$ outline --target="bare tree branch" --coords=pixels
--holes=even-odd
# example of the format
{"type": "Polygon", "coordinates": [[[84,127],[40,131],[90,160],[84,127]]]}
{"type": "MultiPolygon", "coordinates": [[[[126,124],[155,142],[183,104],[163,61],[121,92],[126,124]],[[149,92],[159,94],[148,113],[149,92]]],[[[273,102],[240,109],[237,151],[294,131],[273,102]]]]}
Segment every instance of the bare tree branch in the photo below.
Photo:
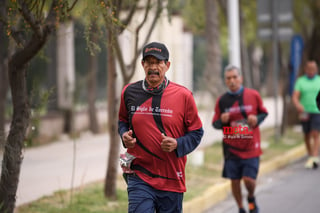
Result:
{"type": "Polygon", "coordinates": [[[53,27],[56,24],[57,12],[54,8],[58,6],[58,0],[53,0],[51,6],[50,13],[48,15],[46,19],[47,26],[53,27]]]}
{"type": "MultiPolygon", "coordinates": [[[[153,31],[155,27],[157,21],[159,17],[162,12],[163,9],[162,2],[161,0],[157,0],[157,7],[156,12],[154,17],[150,28],[149,27],[149,32],[148,32],[144,42],[143,42],[144,44],[147,43],[150,38],[153,31]]],[[[139,53],[141,50],[140,48],[139,53]]]]}
{"type": "MultiPolygon", "coordinates": [[[[138,50],[138,41],[139,33],[142,27],[145,23],[146,22],[149,15],[149,13],[151,6],[151,2],[152,1],[148,0],[147,4],[145,8],[145,12],[144,17],[140,24],[138,26],[136,30],[135,37],[136,37],[135,48],[135,52],[139,51],[138,50]]],[[[134,58],[133,60],[135,61],[136,59],[134,58]]]]}
{"type": "MultiPolygon", "coordinates": [[[[139,33],[142,27],[146,22],[151,8],[151,0],[148,0],[145,8],[145,12],[144,17],[140,24],[137,27],[135,31],[135,41],[134,54],[133,58],[131,62],[127,67],[124,62],[121,49],[119,43],[117,36],[113,39],[114,43],[114,50],[116,54],[119,64],[121,73],[123,77],[124,81],[124,83],[128,83],[129,80],[133,77],[135,68],[136,68],[136,62],[138,58],[141,51],[141,48],[138,47],[139,41],[139,33]]],[[[150,27],[144,42],[142,43],[144,44],[149,40],[152,32],[155,27],[156,22],[160,15],[163,9],[163,8],[161,0],[157,0],[157,6],[155,15],[153,18],[152,23],[150,27]]],[[[135,12],[137,6],[136,5],[131,8],[131,12],[129,14],[130,18],[127,19],[128,22],[130,22],[132,14],[135,12]]],[[[134,3],[137,5],[138,1],[134,3]]]]}
{"type": "Polygon", "coordinates": [[[228,2],[224,0],[218,0],[218,4],[219,4],[222,11],[225,17],[227,17],[227,4],[228,2]]]}
{"type": "MultiPolygon", "coordinates": [[[[151,6],[151,2],[152,1],[148,0],[147,4],[145,8],[145,13],[144,18],[141,22],[136,29],[135,38],[135,45],[134,56],[129,66],[130,67],[129,72],[127,72],[124,70],[122,70],[122,74],[123,74],[125,80],[124,83],[126,83],[132,78],[134,74],[134,70],[136,69],[136,62],[138,58],[141,51],[142,47],[139,48],[138,46],[139,42],[139,33],[142,27],[145,23],[147,20],[151,6]]],[[[153,30],[154,30],[157,20],[159,17],[163,9],[162,3],[161,0],[157,0],[157,6],[155,15],[153,18],[152,23],[147,34],[143,43],[144,45],[150,38],[153,30]]]]}
{"type": "MultiPolygon", "coordinates": [[[[125,20],[121,21],[123,24],[123,26],[128,26],[132,19],[135,12],[137,8],[137,6],[139,2],[139,0],[135,0],[134,3],[131,8],[129,14],[125,20]]],[[[121,33],[122,31],[126,28],[122,28],[121,33]]]]}
{"type": "Polygon", "coordinates": [[[20,64],[24,65],[25,64],[34,57],[34,56],[38,51],[44,44],[48,35],[49,35],[54,28],[57,13],[54,9],[58,4],[58,0],[53,0],[51,6],[50,12],[47,17],[45,26],[42,29],[40,34],[37,34],[37,32],[34,33],[29,41],[25,44],[23,49],[15,53],[16,57],[16,64],[20,64]],[[38,36],[41,35],[41,37],[38,36]]]}
{"type": "Polygon", "coordinates": [[[10,29],[10,32],[12,37],[19,47],[23,47],[27,44],[25,44],[25,40],[23,34],[24,33],[20,30],[18,31],[16,27],[12,26],[10,29]]]}
{"type": "Polygon", "coordinates": [[[40,0],[36,0],[32,2],[33,4],[33,5],[30,3],[27,4],[31,4],[30,9],[30,11],[34,10],[38,4],[38,1],[40,0]]]}
{"type": "Polygon", "coordinates": [[[38,16],[39,18],[42,17],[42,14],[44,10],[42,9],[44,9],[45,1],[46,0],[42,0],[41,6],[39,7],[38,14],[39,12],[38,16]]]}
{"type": "Polygon", "coordinates": [[[68,7],[67,12],[71,12],[69,11],[73,10],[74,7],[78,1],[79,0],[75,0],[71,6],[72,7],[68,7]]]}
{"type": "Polygon", "coordinates": [[[18,4],[20,4],[21,8],[19,8],[19,10],[24,18],[30,26],[36,35],[41,38],[43,35],[43,31],[41,29],[41,25],[39,25],[39,23],[33,15],[33,13],[29,10],[28,6],[25,2],[24,0],[18,0],[18,4]]]}
{"type": "Polygon", "coordinates": [[[135,36],[135,42],[134,55],[133,59],[129,65],[129,69],[126,69],[126,67],[124,63],[121,50],[117,40],[117,45],[115,49],[120,66],[121,73],[123,77],[124,81],[124,84],[128,83],[129,79],[131,79],[134,73],[134,72],[136,65],[137,56],[139,52],[138,47],[139,36],[138,35],[140,30],[145,23],[147,19],[149,13],[151,2],[151,0],[148,0],[145,9],[145,14],[143,19],[139,25],[137,26],[135,36]],[[129,70],[129,72],[126,71],[129,70]]]}
{"type": "Polygon", "coordinates": [[[5,1],[0,1],[0,9],[1,7],[0,12],[0,22],[3,23],[4,26],[7,26],[7,14],[5,13],[6,11],[6,5],[5,1]]]}
{"type": "Polygon", "coordinates": [[[112,5],[114,7],[112,7],[114,11],[114,16],[118,19],[120,16],[120,11],[122,11],[122,0],[113,0],[112,5]]]}
{"type": "Polygon", "coordinates": [[[293,11],[294,18],[297,23],[302,30],[301,31],[302,34],[304,38],[308,38],[309,37],[308,32],[309,32],[308,27],[310,25],[306,25],[304,21],[303,22],[303,18],[305,18],[305,17],[301,15],[301,12],[300,7],[298,12],[297,9],[294,8],[293,11]]]}

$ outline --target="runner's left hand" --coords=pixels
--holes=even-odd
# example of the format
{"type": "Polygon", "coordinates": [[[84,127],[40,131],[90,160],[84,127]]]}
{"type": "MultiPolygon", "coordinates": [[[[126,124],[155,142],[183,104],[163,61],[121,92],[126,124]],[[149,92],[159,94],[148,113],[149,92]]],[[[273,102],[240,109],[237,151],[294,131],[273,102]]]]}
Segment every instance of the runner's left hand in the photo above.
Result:
{"type": "Polygon", "coordinates": [[[252,114],[250,114],[247,119],[248,124],[250,128],[252,128],[256,126],[257,124],[257,116],[252,114]]]}
{"type": "Polygon", "coordinates": [[[175,138],[170,137],[166,136],[163,134],[161,135],[162,139],[161,146],[162,150],[166,152],[170,152],[174,151],[177,147],[177,142],[175,138]]]}

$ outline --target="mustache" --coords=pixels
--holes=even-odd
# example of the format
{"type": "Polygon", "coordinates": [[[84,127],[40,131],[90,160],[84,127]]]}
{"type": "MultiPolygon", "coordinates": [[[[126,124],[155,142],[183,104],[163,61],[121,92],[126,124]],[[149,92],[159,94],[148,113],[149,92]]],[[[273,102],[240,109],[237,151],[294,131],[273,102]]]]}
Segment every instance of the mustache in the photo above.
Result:
{"type": "Polygon", "coordinates": [[[159,72],[154,70],[149,70],[148,73],[148,75],[150,75],[154,74],[159,75],[159,72]]]}

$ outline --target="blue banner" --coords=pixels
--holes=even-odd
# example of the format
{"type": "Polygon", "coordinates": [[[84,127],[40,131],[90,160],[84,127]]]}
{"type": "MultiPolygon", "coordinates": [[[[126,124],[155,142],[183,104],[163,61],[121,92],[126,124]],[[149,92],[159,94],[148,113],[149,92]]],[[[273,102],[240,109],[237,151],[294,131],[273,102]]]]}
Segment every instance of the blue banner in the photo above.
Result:
{"type": "Polygon", "coordinates": [[[292,38],[291,42],[290,61],[289,63],[290,65],[289,87],[289,94],[292,95],[294,88],[294,84],[298,74],[302,59],[303,50],[304,46],[303,39],[300,35],[294,35],[292,38]]]}

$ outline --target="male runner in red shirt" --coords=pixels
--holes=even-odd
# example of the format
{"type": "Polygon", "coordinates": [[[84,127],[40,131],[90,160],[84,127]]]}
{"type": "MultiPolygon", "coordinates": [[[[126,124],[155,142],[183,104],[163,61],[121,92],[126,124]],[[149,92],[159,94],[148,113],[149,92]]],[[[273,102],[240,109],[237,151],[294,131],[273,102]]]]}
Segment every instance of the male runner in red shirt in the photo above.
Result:
{"type": "Polygon", "coordinates": [[[127,152],[134,157],[130,167],[133,172],[127,176],[128,186],[129,212],[142,213],[162,213],[178,213],[182,212],[182,206],[183,194],[186,190],[185,179],[185,173],[186,155],[191,152],[198,146],[203,135],[202,125],[192,93],[186,88],[168,80],[165,75],[170,66],[169,57],[169,52],[163,43],[153,42],[146,45],[143,49],[142,65],[145,72],[145,79],[125,86],[122,92],[119,115],[119,131],[124,147],[127,148],[127,152]]]}
{"type": "Polygon", "coordinates": [[[258,213],[259,209],[256,202],[254,194],[256,185],[256,180],[259,168],[259,157],[262,153],[260,145],[260,135],[259,124],[264,120],[267,115],[267,110],[263,105],[262,100],[258,92],[252,89],[242,87],[242,76],[239,68],[230,65],[225,68],[224,74],[224,78],[228,91],[217,100],[215,108],[215,112],[212,123],[214,128],[223,129],[223,146],[224,160],[223,177],[231,179],[231,186],[233,195],[239,208],[239,213],[246,213],[242,204],[241,181],[242,179],[248,192],[249,213],[258,213]]]}

